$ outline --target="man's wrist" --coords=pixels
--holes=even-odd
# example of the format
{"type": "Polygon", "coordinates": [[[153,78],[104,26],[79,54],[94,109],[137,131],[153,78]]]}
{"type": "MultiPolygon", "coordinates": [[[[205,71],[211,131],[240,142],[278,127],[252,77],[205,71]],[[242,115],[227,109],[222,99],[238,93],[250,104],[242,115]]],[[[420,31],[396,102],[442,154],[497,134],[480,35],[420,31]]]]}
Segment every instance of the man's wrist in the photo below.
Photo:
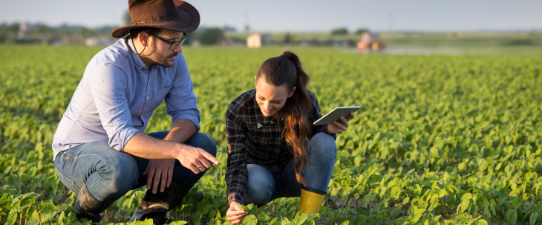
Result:
{"type": "Polygon", "coordinates": [[[170,149],[172,149],[171,155],[170,155],[172,159],[179,159],[179,156],[181,156],[185,146],[183,144],[172,142],[175,146],[175,147],[170,149]]]}

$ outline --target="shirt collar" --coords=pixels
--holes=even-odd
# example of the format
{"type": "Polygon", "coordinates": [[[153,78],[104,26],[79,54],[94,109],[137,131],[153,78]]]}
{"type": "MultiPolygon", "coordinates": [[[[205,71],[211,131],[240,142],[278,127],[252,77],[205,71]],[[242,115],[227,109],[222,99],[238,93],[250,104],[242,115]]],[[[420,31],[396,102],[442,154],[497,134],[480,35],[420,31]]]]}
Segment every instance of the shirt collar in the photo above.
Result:
{"type": "Polygon", "coordinates": [[[138,69],[143,70],[147,70],[148,68],[138,55],[133,54],[132,51],[136,51],[134,46],[132,38],[128,37],[126,37],[124,38],[128,40],[122,40],[123,44],[127,49],[128,47],[128,51],[131,57],[133,62],[135,63],[134,66],[138,69]],[[128,44],[126,47],[126,43],[128,44]]]}

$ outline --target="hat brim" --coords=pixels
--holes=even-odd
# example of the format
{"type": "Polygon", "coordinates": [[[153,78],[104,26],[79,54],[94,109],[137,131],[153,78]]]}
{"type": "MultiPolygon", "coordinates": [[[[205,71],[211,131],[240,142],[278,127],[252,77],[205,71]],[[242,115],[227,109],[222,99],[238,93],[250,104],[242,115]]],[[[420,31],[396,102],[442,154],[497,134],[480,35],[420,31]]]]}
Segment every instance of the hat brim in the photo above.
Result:
{"type": "Polygon", "coordinates": [[[131,28],[132,29],[148,27],[155,28],[168,29],[187,33],[195,31],[199,27],[200,21],[200,17],[199,13],[195,7],[188,3],[184,1],[178,0],[173,0],[175,6],[178,10],[180,15],[178,19],[174,21],[165,21],[165,22],[141,24],[124,26],[117,28],[111,33],[112,37],[116,38],[120,38],[125,36],[130,33],[131,28]]]}

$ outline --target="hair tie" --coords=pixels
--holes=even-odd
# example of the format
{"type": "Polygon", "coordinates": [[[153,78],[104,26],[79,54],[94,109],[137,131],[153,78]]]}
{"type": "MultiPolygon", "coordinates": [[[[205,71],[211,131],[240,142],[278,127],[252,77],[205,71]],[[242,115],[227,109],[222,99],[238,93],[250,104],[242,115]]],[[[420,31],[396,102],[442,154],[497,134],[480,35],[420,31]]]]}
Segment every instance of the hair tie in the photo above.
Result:
{"type": "Polygon", "coordinates": [[[285,52],[282,52],[281,56],[286,58],[289,59],[289,56],[286,54],[290,53],[287,51],[283,51],[285,52]]]}

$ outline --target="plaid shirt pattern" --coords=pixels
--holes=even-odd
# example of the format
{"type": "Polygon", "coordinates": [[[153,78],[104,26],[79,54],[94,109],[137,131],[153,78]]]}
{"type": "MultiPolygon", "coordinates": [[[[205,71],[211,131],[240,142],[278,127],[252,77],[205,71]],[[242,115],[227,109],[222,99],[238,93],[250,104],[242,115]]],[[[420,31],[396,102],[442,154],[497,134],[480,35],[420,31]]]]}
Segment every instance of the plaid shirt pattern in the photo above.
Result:
{"type": "MultiPolygon", "coordinates": [[[[282,171],[286,165],[293,157],[292,153],[289,151],[282,134],[284,127],[284,117],[277,120],[263,116],[255,98],[256,90],[250,90],[235,98],[229,106],[226,113],[226,126],[228,149],[227,169],[226,176],[228,199],[228,203],[235,201],[243,204],[248,179],[247,164],[256,164],[267,168],[271,173],[276,174],[282,171]]],[[[309,112],[308,119],[311,125],[311,133],[309,139],[317,133],[322,132],[328,133],[326,125],[315,126],[311,124],[321,117],[320,108],[317,99],[313,93],[309,91],[312,101],[312,106],[309,112]]]]}

